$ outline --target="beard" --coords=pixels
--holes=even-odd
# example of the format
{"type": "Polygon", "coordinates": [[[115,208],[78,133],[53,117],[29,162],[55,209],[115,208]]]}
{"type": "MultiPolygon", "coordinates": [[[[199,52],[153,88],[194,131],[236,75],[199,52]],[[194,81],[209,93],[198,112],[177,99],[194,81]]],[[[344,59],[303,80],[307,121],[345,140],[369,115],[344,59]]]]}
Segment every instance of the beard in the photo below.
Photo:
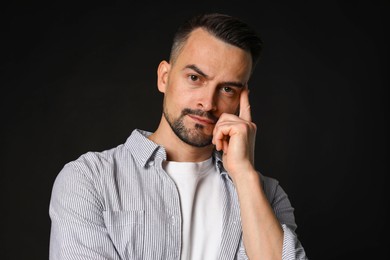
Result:
{"type": "Polygon", "coordinates": [[[163,110],[163,114],[168,123],[173,131],[179,139],[188,144],[192,146],[199,147],[205,147],[211,144],[213,136],[212,135],[208,135],[203,132],[204,126],[200,124],[195,124],[194,128],[189,128],[184,125],[184,117],[190,114],[198,116],[205,117],[214,121],[217,122],[218,118],[211,113],[200,110],[194,110],[187,108],[182,110],[181,115],[177,119],[173,119],[169,114],[166,109],[163,110]]]}

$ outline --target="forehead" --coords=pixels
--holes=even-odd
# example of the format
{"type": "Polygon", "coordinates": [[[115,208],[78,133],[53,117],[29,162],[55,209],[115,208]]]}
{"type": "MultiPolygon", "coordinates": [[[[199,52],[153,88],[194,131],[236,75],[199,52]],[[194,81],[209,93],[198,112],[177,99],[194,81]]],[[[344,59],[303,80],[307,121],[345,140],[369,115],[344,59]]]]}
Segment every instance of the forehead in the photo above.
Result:
{"type": "Polygon", "coordinates": [[[182,48],[176,60],[177,66],[183,68],[190,64],[194,64],[203,70],[208,74],[212,75],[223,72],[247,80],[249,79],[250,72],[252,64],[250,53],[237,47],[222,41],[203,29],[199,28],[191,32],[191,34],[182,48]]]}

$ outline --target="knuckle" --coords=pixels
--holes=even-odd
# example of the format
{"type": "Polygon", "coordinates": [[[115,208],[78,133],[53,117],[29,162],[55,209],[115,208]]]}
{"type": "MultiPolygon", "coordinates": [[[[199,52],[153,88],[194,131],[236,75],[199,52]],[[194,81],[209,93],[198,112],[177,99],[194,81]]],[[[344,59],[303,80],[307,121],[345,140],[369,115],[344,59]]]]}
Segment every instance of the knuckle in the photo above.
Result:
{"type": "Polygon", "coordinates": [[[252,129],[257,130],[257,125],[256,124],[252,122],[251,125],[252,129]]]}

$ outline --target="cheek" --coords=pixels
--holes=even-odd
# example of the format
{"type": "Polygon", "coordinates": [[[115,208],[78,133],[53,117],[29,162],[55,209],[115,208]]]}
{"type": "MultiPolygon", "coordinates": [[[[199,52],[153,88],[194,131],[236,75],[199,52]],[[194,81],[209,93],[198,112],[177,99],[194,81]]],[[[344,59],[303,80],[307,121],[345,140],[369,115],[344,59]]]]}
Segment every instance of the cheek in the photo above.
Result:
{"type": "Polygon", "coordinates": [[[169,110],[180,112],[185,108],[189,107],[190,104],[188,98],[189,95],[188,95],[184,92],[177,89],[173,89],[165,93],[166,103],[166,105],[171,109],[169,110]]]}
{"type": "Polygon", "coordinates": [[[185,82],[180,82],[182,81],[178,80],[174,82],[170,82],[170,83],[167,89],[167,94],[169,94],[174,101],[179,102],[183,99],[187,98],[187,96],[190,96],[188,92],[189,92],[189,90],[187,86],[186,88],[185,82]]]}
{"type": "Polygon", "coordinates": [[[218,109],[221,113],[238,114],[239,110],[239,101],[235,99],[235,100],[228,99],[226,100],[220,100],[219,104],[218,105],[218,109]]]}
{"type": "Polygon", "coordinates": [[[171,91],[168,96],[169,97],[169,101],[172,105],[172,106],[183,109],[186,108],[190,108],[194,109],[196,106],[198,98],[199,100],[199,95],[196,91],[184,88],[180,89],[179,90],[178,88],[171,91]]]}

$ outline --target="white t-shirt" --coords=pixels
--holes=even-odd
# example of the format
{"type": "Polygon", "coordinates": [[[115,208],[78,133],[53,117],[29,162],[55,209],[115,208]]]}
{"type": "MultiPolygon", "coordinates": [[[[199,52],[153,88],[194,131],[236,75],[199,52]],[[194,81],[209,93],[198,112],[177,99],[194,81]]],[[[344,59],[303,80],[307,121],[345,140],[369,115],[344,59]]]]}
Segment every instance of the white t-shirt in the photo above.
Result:
{"type": "Polygon", "coordinates": [[[212,158],[205,161],[196,163],[190,162],[177,162],[165,161],[163,164],[164,169],[171,177],[177,185],[180,197],[182,217],[182,229],[183,231],[181,260],[194,260],[217,259],[220,247],[222,231],[222,201],[221,190],[222,180],[212,158]]]}

